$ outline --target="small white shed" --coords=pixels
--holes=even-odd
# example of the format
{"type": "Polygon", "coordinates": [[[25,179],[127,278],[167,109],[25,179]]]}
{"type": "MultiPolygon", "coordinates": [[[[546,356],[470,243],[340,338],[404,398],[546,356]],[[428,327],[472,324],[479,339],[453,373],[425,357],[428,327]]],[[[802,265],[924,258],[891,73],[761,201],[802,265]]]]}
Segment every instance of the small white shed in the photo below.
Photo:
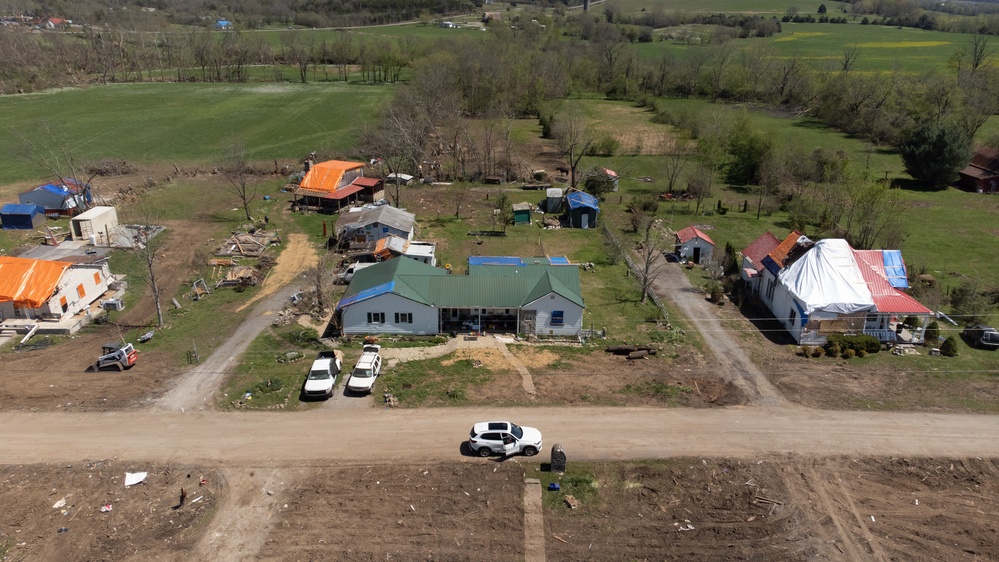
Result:
{"type": "Polygon", "coordinates": [[[118,224],[116,208],[108,206],[97,206],[72,218],[72,237],[76,240],[90,240],[92,244],[106,246],[111,244],[111,237],[118,224]]]}
{"type": "Polygon", "coordinates": [[[694,226],[690,226],[681,230],[676,233],[676,253],[681,259],[688,260],[698,264],[711,261],[713,252],[714,244],[710,237],[694,226]]]}

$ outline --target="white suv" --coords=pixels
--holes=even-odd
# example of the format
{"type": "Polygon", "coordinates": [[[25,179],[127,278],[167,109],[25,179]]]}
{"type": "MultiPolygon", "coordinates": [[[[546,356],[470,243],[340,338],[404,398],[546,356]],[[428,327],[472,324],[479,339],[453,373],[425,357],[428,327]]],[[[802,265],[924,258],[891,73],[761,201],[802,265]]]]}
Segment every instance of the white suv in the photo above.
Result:
{"type": "Polygon", "coordinates": [[[365,345],[361,356],[350,375],[346,386],[349,391],[356,392],[363,392],[367,393],[371,392],[373,385],[380,372],[382,364],[382,357],[379,355],[380,345],[365,345]]]}
{"type": "Polygon", "coordinates": [[[471,430],[468,443],[470,450],[485,458],[493,454],[509,455],[520,452],[526,456],[535,456],[542,447],[542,435],[540,431],[532,427],[520,426],[510,422],[502,421],[476,423],[471,430]]]}

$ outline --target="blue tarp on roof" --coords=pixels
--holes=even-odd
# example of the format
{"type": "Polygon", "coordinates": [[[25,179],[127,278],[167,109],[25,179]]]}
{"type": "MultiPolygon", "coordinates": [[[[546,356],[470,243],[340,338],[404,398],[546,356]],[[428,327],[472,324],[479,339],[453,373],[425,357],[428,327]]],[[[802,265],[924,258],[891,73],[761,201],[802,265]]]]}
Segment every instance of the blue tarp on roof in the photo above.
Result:
{"type": "Polygon", "coordinates": [[[43,190],[60,195],[65,196],[69,196],[75,194],[67,186],[51,184],[47,184],[45,185],[39,186],[35,189],[39,190],[43,190]]]}
{"type": "Polygon", "coordinates": [[[501,265],[524,266],[525,264],[521,258],[508,256],[469,256],[468,261],[470,266],[477,265],[501,265]]]}
{"type": "Polygon", "coordinates": [[[0,210],[0,219],[3,229],[18,229],[31,230],[44,223],[44,208],[38,205],[26,204],[5,204],[0,210]]]}
{"type": "Polygon", "coordinates": [[[576,209],[582,207],[588,207],[597,210],[599,213],[599,207],[597,199],[593,195],[582,192],[573,192],[566,196],[567,201],[570,209],[576,209]]]}
{"type": "Polygon", "coordinates": [[[352,296],[341,299],[337,305],[337,311],[352,304],[378,296],[384,294],[389,293],[395,288],[395,281],[389,281],[389,282],[363,290],[352,296]]]}
{"type": "Polygon", "coordinates": [[[882,253],[887,278],[892,287],[899,289],[904,289],[909,287],[907,280],[906,270],[900,250],[883,250],[882,253]]]}

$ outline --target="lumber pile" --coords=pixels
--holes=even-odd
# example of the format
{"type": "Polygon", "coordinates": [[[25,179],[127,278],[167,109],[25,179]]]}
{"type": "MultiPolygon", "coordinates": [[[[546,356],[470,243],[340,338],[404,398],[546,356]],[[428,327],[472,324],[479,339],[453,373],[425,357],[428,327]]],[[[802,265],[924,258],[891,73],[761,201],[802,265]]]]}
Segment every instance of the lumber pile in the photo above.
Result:
{"type": "Polygon", "coordinates": [[[238,233],[234,234],[225,241],[216,252],[216,256],[234,256],[257,257],[275,240],[275,234],[261,231],[251,233],[238,233]]]}

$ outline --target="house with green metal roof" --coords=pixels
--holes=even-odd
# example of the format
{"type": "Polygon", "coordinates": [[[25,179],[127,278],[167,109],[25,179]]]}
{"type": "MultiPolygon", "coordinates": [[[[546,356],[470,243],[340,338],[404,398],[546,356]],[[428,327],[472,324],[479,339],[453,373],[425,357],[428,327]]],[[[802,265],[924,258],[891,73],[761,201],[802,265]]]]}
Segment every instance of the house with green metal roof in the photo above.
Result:
{"type": "Polygon", "coordinates": [[[526,333],[544,335],[576,335],[581,330],[584,304],[581,292],[579,267],[562,258],[480,258],[470,260],[468,275],[451,274],[446,270],[412,260],[394,259],[357,271],[337,307],[342,332],[346,334],[433,334],[455,332],[483,332],[526,333]]]}

